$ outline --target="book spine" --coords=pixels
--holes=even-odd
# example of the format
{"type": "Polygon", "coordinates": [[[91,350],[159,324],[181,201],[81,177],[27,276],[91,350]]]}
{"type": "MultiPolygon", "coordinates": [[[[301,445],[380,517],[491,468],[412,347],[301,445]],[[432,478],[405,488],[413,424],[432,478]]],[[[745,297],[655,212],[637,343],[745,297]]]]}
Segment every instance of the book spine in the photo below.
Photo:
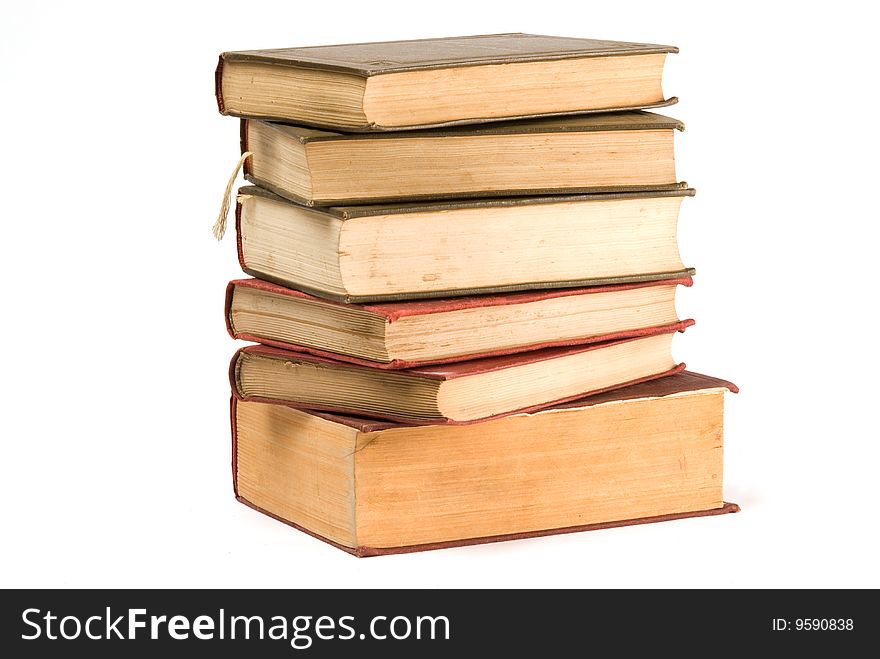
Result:
{"type": "MultiPolygon", "coordinates": [[[[240,119],[240,150],[242,155],[249,151],[248,144],[248,131],[249,123],[247,119],[240,119]]],[[[250,158],[248,158],[243,165],[242,173],[245,179],[248,179],[251,174],[252,174],[250,164],[250,158]]]]}
{"type": "Polygon", "coordinates": [[[222,74],[224,63],[224,61],[222,54],[219,58],[218,64],[215,70],[215,95],[218,106],[218,109],[221,114],[225,115],[227,114],[223,98],[222,87],[222,74]]]}
{"type": "Polygon", "coordinates": [[[247,273],[250,272],[246,264],[243,252],[241,224],[242,208],[242,202],[236,197],[235,216],[236,245],[239,264],[242,270],[247,273]]]}
{"type": "MultiPolygon", "coordinates": [[[[224,314],[225,322],[227,331],[230,337],[234,339],[238,338],[238,337],[233,327],[231,315],[231,309],[235,286],[235,282],[231,281],[227,286],[225,295],[224,314]]],[[[236,227],[236,232],[238,235],[238,227],[236,227]]]]}
{"type": "Polygon", "coordinates": [[[239,497],[238,491],[237,474],[237,399],[233,394],[230,398],[230,423],[232,439],[231,446],[231,464],[233,491],[236,498],[239,497]]]}
{"type": "MultiPolygon", "coordinates": [[[[241,354],[245,348],[239,348],[233,356],[230,362],[228,373],[232,393],[232,397],[239,400],[245,400],[241,395],[238,385],[238,363],[241,354]]],[[[274,402],[283,404],[285,401],[276,401],[274,402]]]]}

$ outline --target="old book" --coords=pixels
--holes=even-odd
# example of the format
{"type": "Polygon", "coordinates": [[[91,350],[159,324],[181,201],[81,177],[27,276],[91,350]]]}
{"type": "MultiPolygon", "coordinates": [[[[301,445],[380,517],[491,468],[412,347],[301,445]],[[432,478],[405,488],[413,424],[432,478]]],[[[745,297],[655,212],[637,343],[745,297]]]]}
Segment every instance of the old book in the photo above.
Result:
{"type": "Polygon", "coordinates": [[[694,322],[679,319],[674,305],[677,285],[691,286],[692,278],[687,278],[634,284],[565,289],[367,305],[327,301],[308,294],[258,279],[234,280],[227,285],[226,320],[229,333],[235,338],[380,368],[397,369],[519,352],[549,347],[595,343],[655,333],[658,329],[681,330],[694,322]]]}
{"type": "Polygon", "coordinates": [[[694,273],[683,265],[678,251],[677,226],[681,200],[695,191],[685,188],[673,191],[606,194],[318,208],[310,208],[283,199],[260,188],[251,186],[240,189],[235,213],[240,265],[248,274],[334,300],[358,302],[496,293],[525,290],[604,285],[686,277],[694,273]]]}
{"type": "Polygon", "coordinates": [[[245,347],[237,352],[230,363],[230,380],[236,395],[242,399],[285,403],[305,409],[333,411],[416,424],[462,424],[523,411],[532,411],[564,401],[666,375],[684,369],[672,359],[671,346],[674,330],[659,328],[652,333],[641,337],[584,346],[552,348],[454,363],[397,370],[379,369],[261,345],[245,347]]]}
{"type": "Polygon", "coordinates": [[[677,99],[665,99],[660,84],[666,55],[678,51],[672,46],[521,34],[501,34],[461,37],[222,53],[215,75],[216,97],[221,114],[258,117],[352,131],[391,130],[547,115],[663,106],[677,99]]]}
{"type": "Polygon", "coordinates": [[[345,134],[244,118],[241,123],[241,152],[253,154],[244,161],[245,179],[285,197],[311,205],[323,205],[429,199],[678,188],[674,163],[673,132],[684,128],[678,120],[638,110],[631,112],[537,119],[488,125],[395,133],[345,134]]]}
{"type": "Polygon", "coordinates": [[[410,427],[350,417],[297,410],[283,405],[232,400],[233,482],[237,500],[357,556],[415,551],[738,511],[736,504],[725,504],[722,497],[723,393],[737,388],[729,382],[686,372],[565,404],[538,413],[516,415],[475,425],[410,427]]]}

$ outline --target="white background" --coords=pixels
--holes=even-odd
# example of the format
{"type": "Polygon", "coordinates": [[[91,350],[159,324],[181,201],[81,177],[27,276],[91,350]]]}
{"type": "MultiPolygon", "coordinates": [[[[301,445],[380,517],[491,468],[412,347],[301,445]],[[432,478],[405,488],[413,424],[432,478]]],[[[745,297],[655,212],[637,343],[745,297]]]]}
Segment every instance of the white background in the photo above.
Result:
{"type": "Polygon", "coordinates": [[[876,25],[860,3],[552,2],[385,2],[357,2],[82,3],[18,2],[5,10],[0,28],[0,136],[2,310],[0,586],[507,587],[737,587],[880,587],[876,477],[880,459],[877,390],[878,154],[876,25]],[[742,504],[742,514],[360,561],[234,502],[230,480],[227,362],[236,347],[226,334],[221,313],[225,282],[239,275],[232,238],[217,245],[210,232],[227,178],[238,156],[238,122],[216,112],[212,76],[220,51],[514,31],[676,44],[682,52],[669,58],[664,88],[682,102],[666,111],[688,125],[677,139],[678,171],[699,193],[684,203],[680,232],[684,261],[698,269],[696,286],[680,293],[679,312],[699,322],[676,342],[677,356],[694,369],[735,380],[743,393],[727,398],[725,498],[742,504]]]}

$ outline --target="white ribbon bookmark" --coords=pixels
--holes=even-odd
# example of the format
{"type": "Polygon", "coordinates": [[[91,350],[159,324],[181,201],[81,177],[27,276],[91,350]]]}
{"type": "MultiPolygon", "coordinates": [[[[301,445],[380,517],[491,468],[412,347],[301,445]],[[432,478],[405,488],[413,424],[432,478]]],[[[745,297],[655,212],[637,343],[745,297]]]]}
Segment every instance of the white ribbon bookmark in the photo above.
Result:
{"type": "Polygon", "coordinates": [[[223,200],[219,214],[212,228],[213,235],[219,242],[224,237],[227,225],[227,218],[231,202],[231,198],[232,188],[237,177],[246,160],[252,155],[252,152],[246,151],[241,156],[237,163],[227,184],[223,198],[223,200]]]}

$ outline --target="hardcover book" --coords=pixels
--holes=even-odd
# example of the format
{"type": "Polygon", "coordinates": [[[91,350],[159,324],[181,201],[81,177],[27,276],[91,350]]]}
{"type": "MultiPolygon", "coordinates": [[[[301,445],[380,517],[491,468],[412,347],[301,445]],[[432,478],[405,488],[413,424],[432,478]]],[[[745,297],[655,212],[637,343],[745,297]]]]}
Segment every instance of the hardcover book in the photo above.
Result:
{"type": "Polygon", "coordinates": [[[476,425],[412,427],[333,414],[301,411],[284,405],[232,400],[233,482],[237,500],[357,556],[417,551],[738,511],[737,505],[724,502],[722,494],[723,394],[737,389],[730,382],[686,372],[560,405],[538,413],[516,415],[476,425]]]}
{"type": "Polygon", "coordinates": [[[414,424],[462,424],[523,411],[531,411],[576,398],[677,372],[685,367],[672,359],[671,346],[674,330],[659,328],[644,336],[585,346],[550,348],[523,353],[393,371],[339,361],[260,345],[243,348],[233,357],[230,367],[230,378],[234,393],[242,399],[285,403],[306,409],[335,411],[414,424]]]}
{"type": "Polygon", "coordinates": [[[500,34],[463,37],[231,52],[221,54],[214,81],[218,106],[222,114],[265,118],[350,131],[393,130],[549,115],[653,107],[671,104],[677,99],[665,99],[660,85],[666,54],[678,52],[673,46],[522,34],[500,34]]]}
{"type": "Polygon", "coordinates": [[[448,297],[528,290],[566,288],[678,279],[694,274],[680,260],[677,238],[678,213],[683,197],[695,194],[691,188],[661,191],[457,201],[319,208],[293,203],[253,185],[240,189],[235,210],[240,267],[248,274],[330,299],[347,302],[370,302],[433,297],[448,297]]]}
{"type": "Polygon", "coordinates": [[[675,174],[673,132],[684,128],[676,119],[641,111],[538,119],[464,127],[396,133],[347,134],[250,119],[241,120],[242,154],[251,154],[244,162],[245,179],[280,195],[310,205],[358,204],[393,201],[633,190],[671,190],[679,188],[675,174]]]}
{"type": "Polygon", "coordinates": [[[399,369],[428,364],[459,361],[549,347],[595,343],[650,334],[660,329],[681,330],[694,322],[679,319],[674,305],[677,285],[691,286],[693,279],[689,278],[631,284],[379,304],[348,304],[320,299],[312,295],[257,279],[234,280],[227,285],[226,320],[229,333],[234,338],[380,368],[399,369]]]}

